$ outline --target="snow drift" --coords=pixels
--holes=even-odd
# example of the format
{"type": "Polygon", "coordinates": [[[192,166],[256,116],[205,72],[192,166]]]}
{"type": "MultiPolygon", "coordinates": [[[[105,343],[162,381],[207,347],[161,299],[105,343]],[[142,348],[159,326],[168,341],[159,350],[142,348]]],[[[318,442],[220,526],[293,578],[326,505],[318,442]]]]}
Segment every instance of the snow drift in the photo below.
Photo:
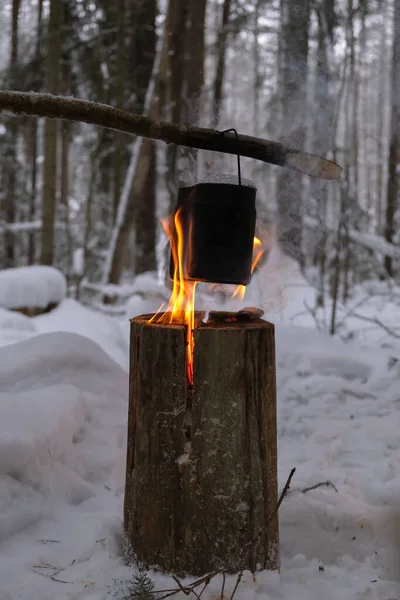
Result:
{"type": "Polygon", "coordinates": [[[5,269],[0,271],[0,307],[11,309],[31,308],[44,309],[53,304],[58,304],[66,296],[67,286],[66,280],[63,274],[58,270],[53,267],[47,266],[28,266],[24,267],[5,269]]]}

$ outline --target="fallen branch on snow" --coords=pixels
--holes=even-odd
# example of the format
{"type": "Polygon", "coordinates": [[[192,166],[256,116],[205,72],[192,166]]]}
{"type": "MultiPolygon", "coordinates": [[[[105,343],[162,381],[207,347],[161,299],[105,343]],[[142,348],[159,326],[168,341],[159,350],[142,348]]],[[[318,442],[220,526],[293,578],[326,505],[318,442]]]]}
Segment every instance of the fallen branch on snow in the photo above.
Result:
{"type": "Polygon", "coordinates": [[[333,488],[337,493],[338,491],[338,490],[334,484],[331,481],[327,480],[329,481],[320,482],[312,486],[308,487],[305,488],[300,491],[304,494],[305,494],[310,491],[317,489],[321,487],[329,487],[333,488]]]}
{"type": "Polygon", "coordinates": [[[199,149],[219,152],[247,157],[294,170],[312,177],[328,180],[338,179],[343,169],[332,161],[286,147],[283,144],[249,136],[239,134],[237,140],[234,133],[224,133],[211,129],[177,124],[155,120],[107,105],[78,99],[31,92],[0,91],[0,112],[21,116],[32,116],[82,122],[164,142],[199,149]]]}

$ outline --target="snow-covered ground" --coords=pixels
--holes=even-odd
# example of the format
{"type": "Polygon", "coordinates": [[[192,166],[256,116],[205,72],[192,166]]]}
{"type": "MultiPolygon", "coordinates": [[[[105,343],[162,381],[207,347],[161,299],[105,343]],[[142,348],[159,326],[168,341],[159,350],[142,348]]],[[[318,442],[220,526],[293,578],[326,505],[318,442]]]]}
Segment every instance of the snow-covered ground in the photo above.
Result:
{"type": "MultiPolygon", "coordinates": [[[[52,313],[29,319],[4,310],[0,312],[0,600],[89,600],[122,599],[127,592],[133,571],[122,564],[122,512],[124,483],[128,377],[128,316],[123,319],[102,314],[66,299],[52,313]]],[[[235,597],[239,600],[388,600],[400,598],[400,370],[396,358],[397,340],[378,327],[357,332],[357,340],[345,343],[315,331],[315,321],[304,308],[304,303],[312,305],[313,291],[304,283],[294,264],[275,255],[253,282],[244,304],[262,305],[277,325],[279,476],[281,488],[293,466],[297,468],[290,490],[280,510],[282,566],[280,577],[274,574],[245,575],[235,597]],[[303,490],[323,482],[331,482],[308,492],[303,490]]],[[[129,305],[129,315],[154,310],[153,303],[165,293],[146,281],[153,292],[147,305],[143,285],[129,305]]],[[[214,578],[202,597],[206,600],[220,598],[222,579],[214,578]]],[[[397,320],[394,305],[385,312],[379,302],[374,309],[393,326],[397,320]]],[[[356,310],[371,317],[377,298],[376,294],[356,310]]],[[[155,575],[156,588],[171,587],[166,577],[155,575]]],[[[236,578],[228,578],[224,595],[228,599],[236,578]]],[[[200,291],[198,300],[211,308],[211,298],[200,291]]]]}

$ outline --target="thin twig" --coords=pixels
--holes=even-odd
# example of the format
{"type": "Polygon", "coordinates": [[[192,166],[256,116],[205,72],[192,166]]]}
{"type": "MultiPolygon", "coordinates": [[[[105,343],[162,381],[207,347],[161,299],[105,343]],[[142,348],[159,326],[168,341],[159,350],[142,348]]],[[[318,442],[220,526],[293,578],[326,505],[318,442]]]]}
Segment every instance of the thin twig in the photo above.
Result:
{"type": "MultiPolygon", "coordinates": [[[[242,548],[244,552],[249,546],[253,546],[265,531],[275,517],[278,512],[281,505],[286,495],[290,488],[291,481],[296,470],[296,468],[293,468],[290,473],[282,491],[279,498],[275,509],[267,521],[265,525],[261,528],[257,534],[251,541],[242,548]]],[[[236,592],[242,578],[244,570],[241,570],[238,575],[236,583],[230,598],[232,600],[236,592]]]]}
{"type": "Polygon", "coordinates": [[[219,570],[215,570],[208,574],[207,574],[196,580],[190,584],[190,587],[197,587],[203,583],[208,580],[211,581],[212,578],[216,576],[220,572],[219,570]]]}
{"type": "MultiPolygon", "coordinates": [[[[165,599],[175,595],[181,591],[178,589],[176,589],[164,595],[157,599],[160,600],[165,600],[165,599]]],[[[137,596],[132,596],[132,598],[136,598],[138,596],[136,595],[137,596]]],[[[163,592],[159,592],[157,593],[161,593],[163,592]]]]}
{"type": "Polygon", "coordinates": [[[71,584],[74,582],[70,582],[56,578],[55,576],[51,576],[50,578],[52,581],[66,584],[71,584]]]}
{"type": "Polygon", "coordinates": [[[186,595],[189,595],[190,591],[189,591],[182,585],[180,581],[177,577],[173,575],[172,578],[178,585],[178,586],[182,592],[186,595]]]}
{"type": "MultiPolygon", "coordinates": [[[[189,585],[185,589],[190,593],[195,593],[199,598],[201,594],[198,594],[194,591],[196,587],[200,586],[201,584],[206,583],[206,586],[210,582],[212,578],[216,576],[220,571],[216,570],[196,580],[189,585]]],[[[162,596],[157,600],[164,600],[167,598],[177,594],[179,591],[183,591],[180,587],[175,589],[167,590],[156,590],[151,593],[158,593],[156,594],[167,592],[169,592],[162,596]]],[[[173,577],[176,582],[180,581],[173,577]]],[[[203,589],[201,593],[205,590],[203,589]]]]}
{"type": "Polygon", "coordinates": [[[196,593],[193,589],[193,591],[198,599],[199,600],[201,600],[202,595],[205,590],[209,584],[209,581],[206,581],[203,586],[203,587],[199,593],[200,594],[196,594],[196,593]]]}
{"type": "Polygon", "coordinates": [[[202,589],[199,594],[199,597],[200,599],[204,591],[209,584],[211,580],[215,575],[216,574],[218,574],[218,572],[212,575],[207,575],[207,578],[202,589]]]}
{"type": "Polygon", "coordinates": [[[226,575],[224,570],[222,573],[222,582],[221,595],[220,600],[223,600],[224,596],[225,585],[226,581],[226,575]]]}
{"type": "MultiPolygon", "coordinates": [[[[55,576],[58,575],[61,571],[62,570],[57,571],[54,575],[49,576],[45,573],[43,573],[34,568],[32,568],[32,572],[33,572],[49,579],[55,582],[67,584],[72,584],[72,582],[67,581],[59,579],[55,576]]],[[[39,566],[39,568],[51,568],[53,567],[47,566],[39,566]]]]}
{"type": "MultiPolygon", "coordinates": [[[[200,596],[195,590],[195,589],[190,586],[186,587],[185,588],[177,577],[173,575],[172,577],[177,584],[178,584],[179,588],[184,594],[188,596],[191,592],[195,595],[198,600],[200,600],[200,596]]],[[[202,592],[208,584],[206,580],[202,592]]]]}
{"type": "Polygon", "coordinates": [[[286,495],[290,488],[291,482],[292,479],[297,468],[293,468],[290,473],[288,478],[282,491],[279,498],[276,509],[273,514],[272,517],[273,518],[279,510],[280,507],[286,495]]]}
{"type": "Polygon", "coordinates": [[[314,490],[320,487],[331,487],[336,491],[334,492],[338,492],[338,490],[334,484],[330,481],[329,480],[327,481],[318,483],[312,486],[302,489],[301,492],[305,494],[306,493],[310,491],[314,490]]]}
{"type": "Polygon", "coordinates": [[[253,539],[242,547],[242,555],[250,547],[254,546],[254,545],[259,539],[269,526],[277,514],[282,503],[290,487],[291,481],[296,470],[296,468],[293,468],[290,473],[282,491],[278,500],[276,507],[264,525],[253,538],[253,539]]]}
{"type": "Polygon", "coordinates": [[[239,134],[237,139],[233,133],[221,133],[216,130],[153,120],[145,116],[141,116],[104,104],[48,94],[29,92],[0,91],[0,111],[22,116],[32,116],[76,121],[99,126],[171,144],[237,155],[239,153],[244,156],[291,169],[315,177],[328,180],[339,179],[342,169],[336,163],[316,156],[291,149],[279,143],[239,134]]]}
{"type": "Polygon", "coordinates": [[[243,570],[239,572],[235,585],[235,586],[230,597],[230,600],[233,600],[235,594],[241,581],[243,574],[244,571],[243,570]]]}

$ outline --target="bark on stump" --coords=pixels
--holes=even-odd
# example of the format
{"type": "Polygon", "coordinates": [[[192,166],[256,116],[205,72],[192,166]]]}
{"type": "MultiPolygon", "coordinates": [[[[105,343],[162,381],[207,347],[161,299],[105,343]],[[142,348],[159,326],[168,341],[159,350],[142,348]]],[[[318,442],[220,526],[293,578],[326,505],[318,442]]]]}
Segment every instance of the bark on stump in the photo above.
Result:
{"type": "Polygon", "coordinates": [[[147,324],[149,316],[144,315],[131,320],[131,349],[127,465],[124,514],[127,562],[137,561],[147,566],[178,574],[201,575],[218,569],[233,573],[245,569],[279,569],[277,493],[276,369],[273,325],[260,319],[254,322],[203,324],[194,330],[194,387],[189,389],[186,372],[185,327],[178,325],[147,324]]]}

